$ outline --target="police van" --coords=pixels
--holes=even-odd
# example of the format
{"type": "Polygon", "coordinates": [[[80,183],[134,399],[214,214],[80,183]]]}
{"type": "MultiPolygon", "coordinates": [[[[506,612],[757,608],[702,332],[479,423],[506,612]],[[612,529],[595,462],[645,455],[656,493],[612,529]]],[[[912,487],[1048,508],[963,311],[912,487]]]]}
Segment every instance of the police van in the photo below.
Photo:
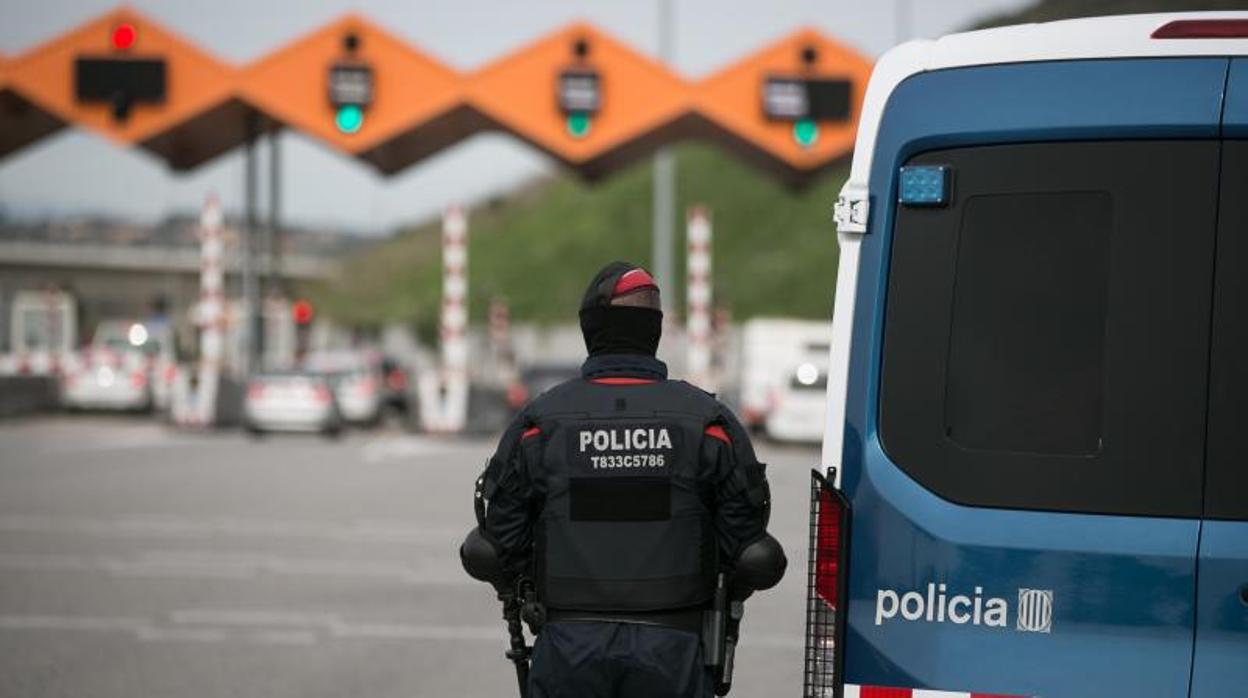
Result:
{"type": "Polygon", "coordinates": [[[865,92],[852,170],[836,208],[840,253],[822,462],[831,477],[814,474],[804,690],[807,696],[993,696],[1223,698],[1248,695],[1248,13],[1195,13],[1088,19],[986,30],[900,45],[881,59],[865,92]]]}

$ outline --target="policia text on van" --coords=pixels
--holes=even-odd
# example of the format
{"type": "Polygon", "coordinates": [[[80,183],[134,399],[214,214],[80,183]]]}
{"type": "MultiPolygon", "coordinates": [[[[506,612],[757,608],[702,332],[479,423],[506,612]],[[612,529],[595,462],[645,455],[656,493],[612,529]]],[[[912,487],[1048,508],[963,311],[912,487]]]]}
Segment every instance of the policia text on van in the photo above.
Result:
{"type": "Polygon", "coordinates": [[[914,690],[1055,698],[1228,698],[1248,691],[1248,199],[1248,12],[1102,18],[997,29],[901,45],[880,59],[864,98],[852,171],[837,207],[840,252],[823,463],[840,469],[839,483],[815,480],[806,692],[808,696],[908,695],[914,690]]]}
{"type": "Polygon", "coordinates": [[[746,434],[731,413],[712,396],[684,382],[667,380],[666,366],[655,358],[662,324],[658,289],[646,270],[621,261],[607,266],[593,278],[582,302],[580,319],[589,355],[579,377],[551,389],[525,407],[503,437],[477,486],[478,526],[460,549],[465,567],[472,576],[494,584],[505,607],[522,694],[542,697],[696,698],[729,692],[736,639],[747,595],[778,583],[786,564],[782,548],[766,532],[770,504],[767,481],[746,434]],[[538,634],[530,675],[520,617],[538,634]]]}

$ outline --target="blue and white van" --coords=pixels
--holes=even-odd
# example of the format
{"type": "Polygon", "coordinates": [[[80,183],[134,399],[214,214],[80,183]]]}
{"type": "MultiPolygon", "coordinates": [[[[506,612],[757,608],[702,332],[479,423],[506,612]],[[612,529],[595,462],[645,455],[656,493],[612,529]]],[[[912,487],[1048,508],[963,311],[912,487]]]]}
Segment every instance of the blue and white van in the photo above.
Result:
{"type": "Polygon", "coordinates": [[[1108,17],[994,29],[899,45],[880,60],[866,91],[852,170],[836,210],[840,251],[822,465],[836,473],[827,483],[815,474],[805,695],[855,697],[977,695],[1112,698],[1230,698],[1248,695],[1248,12],[1108,17]]]}

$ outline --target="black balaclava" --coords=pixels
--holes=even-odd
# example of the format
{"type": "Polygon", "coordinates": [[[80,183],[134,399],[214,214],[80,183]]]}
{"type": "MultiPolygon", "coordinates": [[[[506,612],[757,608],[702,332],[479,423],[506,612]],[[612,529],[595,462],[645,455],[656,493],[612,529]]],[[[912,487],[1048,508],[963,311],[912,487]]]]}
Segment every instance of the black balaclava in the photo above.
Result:
{"type": "MultiPolygon", "coordinates": [[[[638,354],[655,356],[660,339],[663,318],[661,310],[646,307],[611,305],[611,300],[617,296],[616,290],[622,276],[641,267],[627,262],[617,261],[607,265],[595,275],[584,295],[579,314],[581,327],[585,343],[590,356],[609,354],[638,354]]],[[[647,288],[657,288],[651,283],[647,288]]]]}

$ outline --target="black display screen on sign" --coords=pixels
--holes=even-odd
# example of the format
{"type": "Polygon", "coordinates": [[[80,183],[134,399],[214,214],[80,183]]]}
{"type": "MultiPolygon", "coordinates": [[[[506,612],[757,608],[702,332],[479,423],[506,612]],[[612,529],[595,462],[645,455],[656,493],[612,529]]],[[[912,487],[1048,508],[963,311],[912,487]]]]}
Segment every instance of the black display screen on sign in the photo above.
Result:
{"type": "Polygon", "coordinates": [[[768,119],[779,121],[795,121],[803,119],[818,121],[844,121],[850,118],[851,83],[847,80],[823,79],[811,79],[796,77],[773,77],[766,78],[762,91],[763,111],[768,119]]]}
{"type": "Polygon", "coordinates": [[[560,109],[565,113],[574,113],[593,114],[598,112],[601,107],[601,81],[597,72],[583,69],[565,70],[559,75],[558,86],[558,100],[560,109]]]}
{"type": "Polygon", "coordinates": [[[91,102],[162,103],[166,96],[166,62],[162,59],[146,59],[103,57],[80,57],[75,60],[75,95],[79,102],[91,102]]]}
{"type": "Polygon", "coordinates": [[[371,103],[373,90],[373,76],[371,66],[351,63],[340,63],[331,67],[329,77],[329,98],[332,105],[336,107],[351,105],[363,107],[367,106],[371,103]]]}

